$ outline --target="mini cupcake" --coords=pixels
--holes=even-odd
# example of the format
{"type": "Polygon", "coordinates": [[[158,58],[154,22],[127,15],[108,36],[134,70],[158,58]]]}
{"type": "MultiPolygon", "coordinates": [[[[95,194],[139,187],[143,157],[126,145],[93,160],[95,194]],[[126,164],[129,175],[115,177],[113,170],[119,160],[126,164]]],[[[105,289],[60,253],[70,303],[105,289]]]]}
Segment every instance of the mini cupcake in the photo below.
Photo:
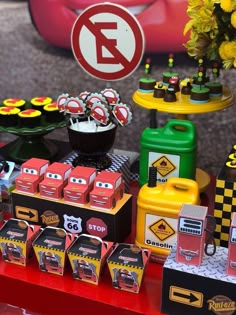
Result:
{"type": "Polygon", "coordinates": [[[180,84],[181,88],[181,94],[186,95],[190,95],[191,93],[193,79],[189,78],[184,78],[186,79],[181,80],[180,84]]]}
{"type": "Polygon", "coordinates": [[[44,106],[49,104],[53,102],[52,98],[45,96],[40,96],[32,98],[30,102],[33,109],[40,110],[43,114],[43,108],[44,106]]]}
{"type": "Polygon", "coordinates": [[[41,111],[33,109],[27,109],[18,113],[19,119],[20,127],[33,128],[39,126],[41,122],[41,115],[42,115],[41,111]]]}
{"type": "Polygon", "coordinates": [[[162,83],[163,82],[157,82],[157,83],[154,88],[153,97],[156,98],[163,98],[165,94],[165,91],[166,89],[162,83]]]}
{"type": "Polygon", "coordinates": [[[14,106],[16,108],[20,108],[18,109],[23,110],[25,109],[26,101],[22,99],[14,98],[8,98],[10,99],[6,99],[2,102],[4,106],[14,106]]]}
{"type": "Polygon", "coordinates": [[[43,108],[45,115],[45,121],[49,123],[53,123],[60,122],[64,119],[64,112],[59,111],[59,106],[58,108],[57,102],[52,102],[52,103],[45,105],[43,108]]]}
{"type": "Polygon", "coordinates": [[[210,95],[210,96],[215,97],[217,97],[222,96],[223,92],[223,86],[221,82],[211,81],[213,82],[207,82],[205,85],[205,87],[209,88],[210,92],[209,91],[210,95]]]}
{"type": "Polygon", "coordinates": [[[12,127],[17,125],[18,121],[18,114],[20,111],[21,110],[13,106],[3,106],[1,107],[0,108],[0,126],[7,127],[12,127]]]}
{"type": "Polygon", "coordinates": [[[166,91],[165,90],[164,101],[167,102],[176,102],[177,98],[176,97],[176,93],[174,89],[175,88],[168,87],[166,91]]]}
{"type": "Polygon", "coordinates": [[[174,92],[179,92],[180,90],[179,82],[180,83],[179,77],[172,76],[169,80],[169,83],[168,88],[172,88],[176,91],[174,92]]]}
{"type": "Polygon", "coordinates": [[[172,77],[179,77],[179,73],[177,72],[166,71],[164,72],[163,73],[162,81],[164,85],[169,85],[169,81],[171,78],[172,77]]]}
{"type": "Polygon", "coordinates": [[[191,89],[191,92],[189,101],[192,103],[200,103],[198,104],[209,102],[209,92],[210,90],[204,86],[196,86],[191,89]]]}

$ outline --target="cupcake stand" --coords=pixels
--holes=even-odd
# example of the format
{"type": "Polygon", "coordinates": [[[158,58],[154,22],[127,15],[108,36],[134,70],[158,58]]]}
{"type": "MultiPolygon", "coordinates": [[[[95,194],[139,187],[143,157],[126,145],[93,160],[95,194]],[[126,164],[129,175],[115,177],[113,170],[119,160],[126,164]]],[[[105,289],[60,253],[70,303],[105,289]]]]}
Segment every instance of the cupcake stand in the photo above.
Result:
{"type": "MultiPolygon", "coordinates": [[[[194,104],[189,102],[189,95],[183,95],[179,92],[176,93],[177,100],[174,102],[166,102],[162,99],[153,97],[153,92],[146,93],[136,90],[133,95],[133,100],[137,105],[152,111],[154,110],[167,113],[176,114],[176,119],[188,119],[188,114],[202,114],[222,110],[232,105],[234,98],[233,93],[228,89],[224,87],[222,96],[218,97],[210,98],[209,102],[202,104],[194,104]]],[[[206,190],[210,182],[210,176],[204,171],[198,168],[196,170],[196,181],[198,182],[200,191],[202,192],[206,190]]]]}
{"type": "Polygon", "coordinates": [[[17,136],[16,140],[15,140],[4,147],[4,149],[0,151],[4,156],[4,157],[11,161],[13,161],[20,164],[32,157],[32,156],[51,160],[55,157],[58,151],[58,148],[55,143],[43,137],[49,133],[58,128],[66,127],[67,121],[65,118],[63,121],[55,123],[47,123],[42,121],[40,127],[31,128],[9,127],[4,127],[0,126],[0,132],[9,133],[17,136]]]}

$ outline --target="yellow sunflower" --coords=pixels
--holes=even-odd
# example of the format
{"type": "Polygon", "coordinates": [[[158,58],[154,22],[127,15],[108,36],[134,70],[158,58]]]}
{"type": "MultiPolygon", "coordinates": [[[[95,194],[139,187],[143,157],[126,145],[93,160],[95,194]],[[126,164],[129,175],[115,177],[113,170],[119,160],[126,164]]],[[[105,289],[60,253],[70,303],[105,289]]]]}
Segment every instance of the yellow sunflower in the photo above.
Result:
{"type": "Polygon", "coordinates": [[[228,69],[233,66],[236,67],[236,41],[226,41],[222,42],[219,48],[219,54],[223,61],[225,68],[228,69]]]}

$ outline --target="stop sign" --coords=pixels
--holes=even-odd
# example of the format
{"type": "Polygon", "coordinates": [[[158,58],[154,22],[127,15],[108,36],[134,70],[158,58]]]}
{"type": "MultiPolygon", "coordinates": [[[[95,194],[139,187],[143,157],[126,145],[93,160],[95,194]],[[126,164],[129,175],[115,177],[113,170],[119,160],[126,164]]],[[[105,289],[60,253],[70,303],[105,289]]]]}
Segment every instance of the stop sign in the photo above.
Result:
{"type": "Polygon", "coordinates": [[[101,219],[92,217],[86,223],[86,228],[88,233],[92,235],[97,236],[101,238],[102,238],[106,237],[108,233],[107,226],[101,219]]]}

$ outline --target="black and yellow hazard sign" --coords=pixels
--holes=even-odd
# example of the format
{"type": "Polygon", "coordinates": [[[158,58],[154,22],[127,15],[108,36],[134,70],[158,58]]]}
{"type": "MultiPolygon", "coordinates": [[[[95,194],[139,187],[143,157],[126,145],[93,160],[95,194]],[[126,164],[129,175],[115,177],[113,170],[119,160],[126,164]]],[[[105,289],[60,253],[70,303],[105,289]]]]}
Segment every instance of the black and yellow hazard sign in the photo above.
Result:
{"type": "Polygon", "coordinates": [[[160,158],[152,163],[152,167],[153,166],[157,168],[157,172],[163,177],[167,176],[169,174],[175,170],[176,168],[176,166],[165,156],[161,156],[160,158]]]}
{"type": "Polygon", "coordinates": [[[184,288],[174,286],[170,286],[169,295],[169,299],[176,302],[189,305],[194,307],[201,308],[202,308],[203,304],[203,294],[200,292],[195,291],[186,289],[184,288]]]}
{"type": "Polygon", "coordinates": [[[167,239],[173,235],[175,234],[175,230],[169,225],[167,221],[163,219],[159,219],[159,220],[155,222],[151,225],[150,224],[149,228],[154,235],[160,240],[163,241],[167,239]]]}
{"type": "Polygon", "coordinates": [[[38,211],[35,209],[20,206],[16,206],[15,209],[15,214],[16,218],[28,221],[34,222],[38,222],[38,211]]]}

